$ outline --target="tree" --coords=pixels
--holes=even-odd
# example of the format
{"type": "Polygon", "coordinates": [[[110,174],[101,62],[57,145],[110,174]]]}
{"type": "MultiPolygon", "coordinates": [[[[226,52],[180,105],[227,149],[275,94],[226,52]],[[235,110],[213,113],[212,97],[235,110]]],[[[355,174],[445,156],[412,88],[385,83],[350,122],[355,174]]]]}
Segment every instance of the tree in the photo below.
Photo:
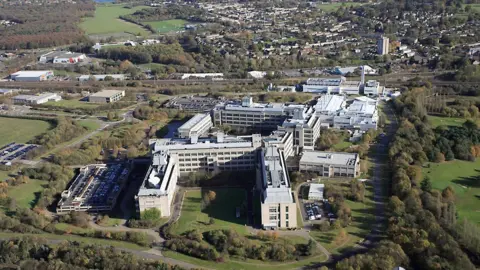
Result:
{"type": "Polygon", "coordinates": [[[214,191],[210,190],[207,192],[207,196],[210,202],[214,201],[216,198],[216,193],[214,191]]]}
{"type": "Polygon", "coordinates": [[[141,212],[140,216],[142,220],[150,220],[154,221],[155,220],[159,220],[161,217],[161,213],[159,209],[157,208],[149,208],[151,209],[147,209],[141,212]]]}
{"type": "Polygon", "coordinates": [[[422,180],[421,185],[421,189],[425,192],[430,192],[432,188],[432,184],[430,178],[427,176],[422,180]]]}
{"type": "Polygon", "coordinates": [[[114,114],[113,113],[109,111],[107,114],[107,117],[108,121],[113,121],[114,119],[114,114]]]}

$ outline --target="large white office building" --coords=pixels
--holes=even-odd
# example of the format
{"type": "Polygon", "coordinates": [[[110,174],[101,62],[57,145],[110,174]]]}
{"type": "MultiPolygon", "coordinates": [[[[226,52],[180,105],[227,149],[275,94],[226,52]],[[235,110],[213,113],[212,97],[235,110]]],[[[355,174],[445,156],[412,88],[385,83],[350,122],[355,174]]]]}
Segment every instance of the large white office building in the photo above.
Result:
{"type": "Polygon", "coordinates": [[[352,95],[355,94],[359,94],[361,83],[360,81],[348,81],[345,77],[341,77],[333,78],[311,78],[307,79],[306,84],[303,85],[303,92],[315,93],[334,94],[348,94],[352,95]]]}
{"type": "Polygon", "coordinates": [[[162,217],[166,217],[170,216],[171,206],[175,193],[176,186],[179,174],[179,167],[177,155],[168,153],[168,151],[163,151],[161,150],[152,154],[152,163],[135,198],[137,210],[140,212],[153,208],[159,209],[162,217]]]}
{"type": "Polygon", "coordinates": [[[207,134],[209,130],[213,127],[213,125],[210,114],[209,113],[206,113],[202,114],[197,114],[193,117],[190,119],[184,124],[178,128],[178,137],[183,138],[191,138],[193,134],[200,137],[207,134]]]}
{"type": "Polygon", "coordinates": [[[357,153],[324,152],[316,151],[304,151],[299,162],[299,171],[304,172],[314,172],[324,177],[356,177],[360,175],[360,159],[357,153]]]}
{"type": "Polygon", "coordinates": [[[352,104],[346,108],[340,111],[334,116],[333,121],[333,127],[340,129],[355,129],[365,131],[369,129],[377,129],[379,117],[378,116],[377,104],[377,100],[372,99],[367,97],[359,97],[354,100],[352,104]]]}
{"type": "Polygon", "coordinates": [[[295,151],[295,154],[297,154],[304,150],[313,150],[316,142],[320,135],[321,122],[318,117],[314,114],[314,107],[310,107],[303,110],[295,110],[293,117],[285,120],[282,125],[278,127],[278,131],[285,131],[293,134],[293,143],[295,151]]]}
{"type": "Polygon", "coordinates": [[[262,227],[266,229],[289,228],[293,228],[297,226],[297,208],[295,198],[291,188],[289,176],[283,151],[274,146],[269,146],[260,150],[258,156],[259,158],[257,168],[257,188],[260,192],[261,212],[261,219],[262,227]]]}
{"type": "Polygon", "coordinates": [[[267,131],[272,131],[282,124],[285,119],[293,114],[295,110],[304,109],[306,105],[275,103],[257,103],[253,102],[252,98],[247,96],[243,98],[241,103],[221,103],[216,106],[213,112],[215,126],[227,125],[235,129],[245,129],[267,131]]]}

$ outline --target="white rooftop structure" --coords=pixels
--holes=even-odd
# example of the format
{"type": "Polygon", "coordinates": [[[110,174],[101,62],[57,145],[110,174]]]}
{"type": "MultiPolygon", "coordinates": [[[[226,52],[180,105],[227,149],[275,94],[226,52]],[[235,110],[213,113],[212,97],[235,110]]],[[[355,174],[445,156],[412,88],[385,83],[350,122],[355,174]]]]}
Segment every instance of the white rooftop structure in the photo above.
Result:
{"type": "Polygon", "coordinates": [[[191,78],[203,78],[201,79],[210,78],[223,78],[224,74],[222,73],[186,73],[182,75],[181,79],[183,80],[191,78]]]}
{"type": "Polygon", "coordinates": [[[354,164],[357,160],[358,154],[354,153],[331,152],[311,151],[305,151],[300,159],[300,163],[306,162],[323,164],[338,165],[342,165],[342,166],[354,164]]]}
{"type": "Polygon", "coordinates": [[[255,134],[244,136],[229,136],[222,133],[217,133],[217,137],[213,137],[203,138],[193,137],[190,139],[168,138],[169,139],[158,139],[150,140],[150,144],[154,143],[154,147],[153,152],[157,152],[163,150],[176,150],[199,149],[219,149],[230,148],[253,147],[261,147],[261,137],[259,134],[255,134]]]}
{"type": "Polygon", "coordinates": [[[205,113],[203,114],[197,114],[181,126],[178,129],[178,133],[179,137],[184,138],[189,138],[193,135],[202,136],[200,135],[206,134],[213,125],[210,114],[209,113],[205,113]]]}
{"type": "Polygon", "coordinates": [[[326,94],[328,95],[324,95],[318,99],[317,103],[315,106],[315,110],[317,114],[331,114],[336,112],[343,108],[345,105],[346,100],[345,96],[336,95],[332,95],[326,94]]]}
{"type": "Polygon", "coordinates": [[[267,73],[264,71],[251,71],[247,73],[253,78],[260,79],[261,79],[265,77],[267,73]]]}
{"type": "Polygon", "coordinates": [[[310,186],[308,197],[309,200],[323,200],[324,198],[323,193],[324,195],[324,184],[320,184],[312,183],[310,186]]]}
{"type": "Polygon", "coordinates": [[[261,163],[264,168],[263,173],[264,173],[263,178],[266,183],[267,187],[265,193],[265,198],[264,203],[292,203],[294,200],[292,194],[288,177],[288,172],[286,166],[285,161],[281,153],[283,153],[275,146],[266,147],[265,151],[261,159],[261,163]]]}

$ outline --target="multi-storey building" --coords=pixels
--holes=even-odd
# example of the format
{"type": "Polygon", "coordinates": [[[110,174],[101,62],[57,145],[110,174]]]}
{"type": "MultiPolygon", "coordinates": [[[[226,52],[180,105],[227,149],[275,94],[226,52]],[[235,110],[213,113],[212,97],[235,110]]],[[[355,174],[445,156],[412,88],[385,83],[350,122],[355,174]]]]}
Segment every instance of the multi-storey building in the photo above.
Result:
{"type": "Polygon", "coordinates": [[[306,105],[275,103],[254,103],[251,97],[246,97],[242,99],[242,103],[222,103],[216,106],[213,112],[215,126],[227,125],[235,129],[247,129],[265,131],[272,131],[282,124],[285,119],[293,114],[295,110],[303,110],[306,105]]]}
{"type": "Polygon", "coordinates": [[[257,167],[257,188],[260,192],[261,208],[261,221],[263,228],[267,229],[288,228],[297,227],[297,210],[295,198],[291,189],[289,176],[283,151],[272,145],[260,150],[258,155],[259,159],[257,167]]]}
{"type": "Polygon", "coordinates": [[[304,151],[299,162],[299,171],[304,172],[314,172],[324,177],[357,177],[360,173],[360,160],[358,154],[354,153],[323,152],[315,151],[304,151]]]}
{"type": "Polygon", "coordinates": [[[170,216],[171,205],[173,200],[179,173],[179,166],[176,155],[171,155],[166,151],[159,151],[154,153],[152,159],[152,163],[138,192],[135,198],[137,210],[141,212],[148,209],[155,208],[159,209],[162,217],[166,217],[170,216]]]}
{"type": "Polygon", "coordinates": [[[384,55],[389,54],[389,42],[390,42],[388,37],[386,37],[382,36],[382,37],[378,39],[377,44],[377,51],[379,55],[384,55]]]}
{"type": "Polygon", "coordinates": [[[163,151],[167,151],[169,155],[176,156],[178,163],[179,173],[184,174],[201,171],[210,172],[228,171],[251,170],[255,167],[256,156],[255,151],[259,149],[262,145],[260,134],[255,134],[247,136],[227,136],[220,132],[215,137],[201,138],[194,136],[190,139],[182,139],[176,138],[152,140],[153,148],[152,152],[155,153],[163,151]]]}
{"type": "Polygon", "coordinates": [[[381,90],[382,87],[381,87],[379,82],[375,80],[369,80],[364,86],[364,95],[374,96],[378,96],[380,94],[381,90]]]}
{"type": "Polygon", "coordinates": [[[208,132],[213,126],[213,125],[210,114],[209,113],[206,113],[202,114],[198,114],[193,117],[184,124],[178,128],[178,136],[181,138],[189,138],[193,135],[202,136],[208,133],[208,132]]]}
{"type": "Polygon", "coordinates": [[[316,141],[320,135],[320,130],[321,122],[318,117],[314,113],[314,109],[311,107],[301,111],[299,110],[295,111],[293,117],[289,119],[286,119],[282,125],[278,127],[278,130],[283,131],[289,132],[293,134],[293,144],[295,148],[295,154],[297,154],[304,150],[314,150],[314,146],[316,141]]]}
{"type": "Polygon", "coordinates": [[[303,92],[317,93],[334,94],[359,94],[361,83],[360,81],[347,81],[344,76],[336,78],[309,78],[306,83],[303,87],[303,92]]]}

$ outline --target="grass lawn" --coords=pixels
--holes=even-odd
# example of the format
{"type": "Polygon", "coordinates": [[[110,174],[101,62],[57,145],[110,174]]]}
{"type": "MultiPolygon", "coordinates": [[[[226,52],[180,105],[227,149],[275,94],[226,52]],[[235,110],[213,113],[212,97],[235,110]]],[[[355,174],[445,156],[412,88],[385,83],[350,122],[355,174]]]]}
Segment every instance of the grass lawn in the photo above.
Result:
{"type": "Polygon", "coordinates": [[[346,200],[347,205],[348,204],[352,211],[353,222],[346,228],[345,228],[348,234],[347,238],[341,242],[336,242],[335,240],[338,230],[333,230],[326,232],[322,232],[313,230],[309,233],[314,238],[329,251],[334,254],[339,254],[346,251],[356,244],[366,236],[367,236],[375,222],[373,195],[373,188],[371,185],[367,185],[366,189],[365,202],[357,202],[346,200]]]}
{"type": "Polygon", "coordinates": [[[470,6],[474,12],[475,11],[480,12],[480,4],[466,4],[463,6],[470,6]]]}
{"type": "Polygon", "coordinates": [[[148,250],[149,248],[140,246],[133,243],[105,239],[101,239],[71,235],[40,234],[18,233],[8,233],[0,232],[0,238],[7,239],[17,237],[31,236],[33,237],[44,238],[50,240],[57,240],[74,241],[81,242],[87,244],[107,246],[111,246],[121,248],[125,248],[135,250],[148,250]]]}
{"type": "Polygon", "coordinates": [[[79,124],[93,131],[94,130],[98,130],[96,129],[100,128],[100,124],[98,122],[90,120],[82,120],[77,122],[79,123],[79,124]]]}
{"type": "Polygon", "coordinates": [[[428,116],[429,121],[433,128],[435,128],[439,126],[461,126],[466,120],[467,119],[459,118],[442,117],[436,116],[428,116]]]}
{"type": "Polygon", "coordinates": [[[196,265],[200,267],[204,267],[208,269],[238,269],[236,270],[245,269],[274,270],[287,270],[301,268],[302,266],[306,266],[326,261],[326,256],[323,254],[309,258],[299,261],[279,263],[277,262],[268,262],[248,259],[243,261],[235,260],[227,260],[223,263],[219,263],[208,261],[203,260],[192,257],[179,253],[172,251],[166,250],[161,253],[167,257],[176,259],[196,265]]]}
{"type": "Polygon", "coordinates": [[[201,232],[220,229],[233,229],[238,233],[243,235],[247,234],[247,230],[245,226],[247,217],[243,216],[236,218],[236,207],[240,207],[247,197],[243,189],[228,188],[230,189],[213,189],[216,193],[216,199],[204,210],[201,209],[202,199],[202,191],[188,191],[185,195],[180,218],[175,229],[175,233],[180,234],[189,230],[197,229],[201,232]],[[214,224],[208,226],[209,218],[214,218],[214,224]]]}
{"type": "Polygon", "coordinates": [[[363,4],[361,3],[355,3],[351,2],[353,3],[335,3],[321,4],[319,3],[315,6],[319,9],[321,9],[327,12],[330,12],[335,11],[339,8],[343,6],[347,7],[354,6],[358,6],[363,4]]]}
{"type": "Polygon", "coordinates": [[[89,232],[94,230],[92,229],[86,228],[82,228],[75,226],[71,224],[63,223],[57,223],[56,225],[55,223],[55,228],[64,232],[68,232],[69,231],[72,233],[84,233],[89,232]]]}
{"type": "Polygon", "coordinates": [[[106,34],[126,32],[135,35],[139,34],[144,36],[149,34],[149,32],[140,26],[132,23],[121,20],[118,16],[124,15],[131,14],[138,10],[144,9],[149,7],[143,6],[137,6],[130,9],[126,8],[122,5],[107,4],[105,5],[97,5],[94,18],[90,17],[85,19],[81,24],[80,22],[80,27],[85,30],[86,34],[106,34]]]}
{"type": "Polygon", "coordinates": [[[75,108],[95,108],[101,105],[98,105],[100,104],[85,102],[87,101],[80,101],[79,99],[75,99],[67,100],[64,99],[56,102],[54,101],[50,101],[44,104],[44,105],[49,106],[56,107],[75,108]]]}
{"type": "Polygon", "coordinates": [[[349,147],[353,145],[353,143],[348,141],[342,141],[338,143],[334,145],[333,144],[333,149],[334,147],[335,151],[339,151],[340,152],[344,151],[349,148],[349,147]]]}
{"type": "Polygon", "coordinates": [[[478,170],[480,167],[480,159],[478,159],[474,162],[456,160],[443,163],[430,163],[430,168],[423,168],[423,175],[429,177],[434,188],[441,190],[450,185],[454,189],[456,197],[456,202],[455,202],[460,218],[466,218],[471,221],[480,225],[480,173],[478,170]]]}
{"type": "Polygon", "coordinates": [[[36,136],[41,134],[45,132],[52,127],[51,124],[45,121],[37,120],[24,119],[0,117],[0,147],[12,142],[21,143],[25,143],[31,140],[36,136]]]}
{"type": "Polygon", "coordinates": [[[173,19],[173,20],[153,21],[147,21],[142,23],[144,23],[152,26],[157,32],[161,33],[165,33],[169,32],[176,31],[184,30],[184,27],[187,22],[187,21],[179,19],[173,19]]]}
{"type": "Polygon", "coordinates": [[[33,205],[35,200],[36,194],[43,190],[43,186],[47,184],[47,181],[44,181],[32,179],[28,183],[15,186],[10,186],[8,190],[8,196],[15,199],[18,206],[20,207],[31,208],[33,205]]]}
{"type": "MultiPolygon", "coordinates": [[[[111,227],[121,225],[123,220],[122,219],[109,217],[107,222],[105,222],[97,225],[104,227],[111,227]]],[[[164,224],[163,222],[162,224],[164,224]]]]}

